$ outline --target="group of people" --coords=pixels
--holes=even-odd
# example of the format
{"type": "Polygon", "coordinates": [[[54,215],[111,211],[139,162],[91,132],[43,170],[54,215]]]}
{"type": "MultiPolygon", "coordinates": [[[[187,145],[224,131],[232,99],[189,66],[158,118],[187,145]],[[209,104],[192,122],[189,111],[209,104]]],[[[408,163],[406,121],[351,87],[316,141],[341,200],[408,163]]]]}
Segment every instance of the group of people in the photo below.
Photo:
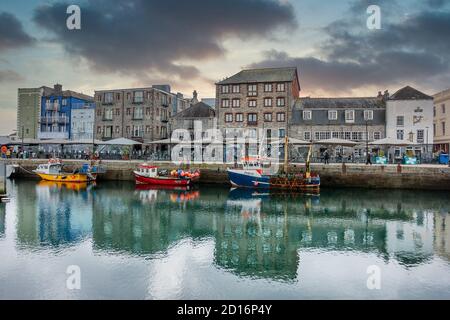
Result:
{"type": "MultiPolygon", "coordinates": [[[[328,149],[325,149],[322,155],[322,158],[324,162],[324,164],[329,164],[330,156],[328,149]]],[[[372,165],[372,154],[369,150],[366,155],[366,165],[372,165]]],[[[343,158],[340,152],[338,152],[336,156],[336,160],[338,160],[338,162],[342,162],[343,158]]],[[[348,161],[353,161],[353,155],[352,153],[349,157],[348,161]]]]}

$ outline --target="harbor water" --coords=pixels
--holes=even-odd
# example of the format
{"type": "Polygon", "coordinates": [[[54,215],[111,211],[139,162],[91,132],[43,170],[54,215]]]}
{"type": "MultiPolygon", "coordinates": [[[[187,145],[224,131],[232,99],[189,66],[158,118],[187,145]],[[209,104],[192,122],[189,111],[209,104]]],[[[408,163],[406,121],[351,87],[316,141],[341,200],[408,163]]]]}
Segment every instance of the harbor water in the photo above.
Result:
{"type": "Polygon", "coordinates": [[[450,299],[450,198],[446,192],[429,192],[392,190],[322,189],[320,195],[274,194],[214,186],[204,186],[191,190],[140,188],[129,182],[101,182],[96,185],[67,184],[20,180],[6,182],[11,202],[0,204],[0,299],[309,299],[450,299]],[[73,270],[78,270],[80,287],[74,288],[67,284],[73,270]],[[375,271],[377,286],[370,285],[375,271]]]}

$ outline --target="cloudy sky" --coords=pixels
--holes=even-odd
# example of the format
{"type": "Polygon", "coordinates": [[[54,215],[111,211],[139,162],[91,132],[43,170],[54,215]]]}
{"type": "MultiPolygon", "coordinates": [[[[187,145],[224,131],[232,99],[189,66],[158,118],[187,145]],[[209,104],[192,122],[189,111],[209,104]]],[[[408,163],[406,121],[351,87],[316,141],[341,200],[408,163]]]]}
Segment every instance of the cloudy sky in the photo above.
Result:
{"type": "Polygon", "coordinates": [[[189,96],[195,88],[203,98],[214,97],[214,83],[247,67],[298,66],[303,96],[374,96],[378,91],[388,89],[392,92],[405,85],[412,85],[430,95],[450,87],[450,0],[188,0],[133,0],[121,1],[99,0],[69,1],[1,0],[0,11],[0,134],[10,133],[16,126],[17,87],[35,87],[60,83],[66,88],[93,95],[94,90],[169,83],[174,91],[180,91],[189,96]],[[367,7],[372,4],[380,5],[382,19],[381,30],[370,30],[366,28],[367,7]],[[66,26],[68,4],[78,4],[81,9],[81,30],[68,30],[66,26]]]}

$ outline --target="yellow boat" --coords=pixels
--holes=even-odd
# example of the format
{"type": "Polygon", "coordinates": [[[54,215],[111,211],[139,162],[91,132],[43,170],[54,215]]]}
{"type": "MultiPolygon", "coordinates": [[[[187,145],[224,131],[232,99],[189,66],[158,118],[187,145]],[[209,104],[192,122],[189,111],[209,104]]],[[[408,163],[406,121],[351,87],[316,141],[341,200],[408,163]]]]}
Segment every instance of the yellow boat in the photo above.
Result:
{"type": "Polygon", "coordinates": [[[40,178],[47,181],[60,182],[84,183],[91,182],[96,180],[97,174],[92,171],[90,165],[83,165],[83,168],[81,170],[77,170],[72,173],[62,171],[63,164],[57,159],[50,159],[48,163],[39,165],[36,170],[33,170],[40,178]]]}

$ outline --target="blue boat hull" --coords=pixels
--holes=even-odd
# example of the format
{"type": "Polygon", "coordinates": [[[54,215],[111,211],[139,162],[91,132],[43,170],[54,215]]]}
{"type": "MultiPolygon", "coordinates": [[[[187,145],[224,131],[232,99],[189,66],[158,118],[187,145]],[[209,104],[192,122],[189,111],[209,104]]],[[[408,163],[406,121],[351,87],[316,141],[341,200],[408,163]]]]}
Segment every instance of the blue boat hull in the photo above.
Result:
{"type": "Polygon", "coordinates": [[[270,188],[270,177],[262,175],[263,176],[258,176],[247,174],[244,172],[239,172],[232,170],[228,170],[228,174],[231,184],[238,187],[257,188],[270,188]]]}

